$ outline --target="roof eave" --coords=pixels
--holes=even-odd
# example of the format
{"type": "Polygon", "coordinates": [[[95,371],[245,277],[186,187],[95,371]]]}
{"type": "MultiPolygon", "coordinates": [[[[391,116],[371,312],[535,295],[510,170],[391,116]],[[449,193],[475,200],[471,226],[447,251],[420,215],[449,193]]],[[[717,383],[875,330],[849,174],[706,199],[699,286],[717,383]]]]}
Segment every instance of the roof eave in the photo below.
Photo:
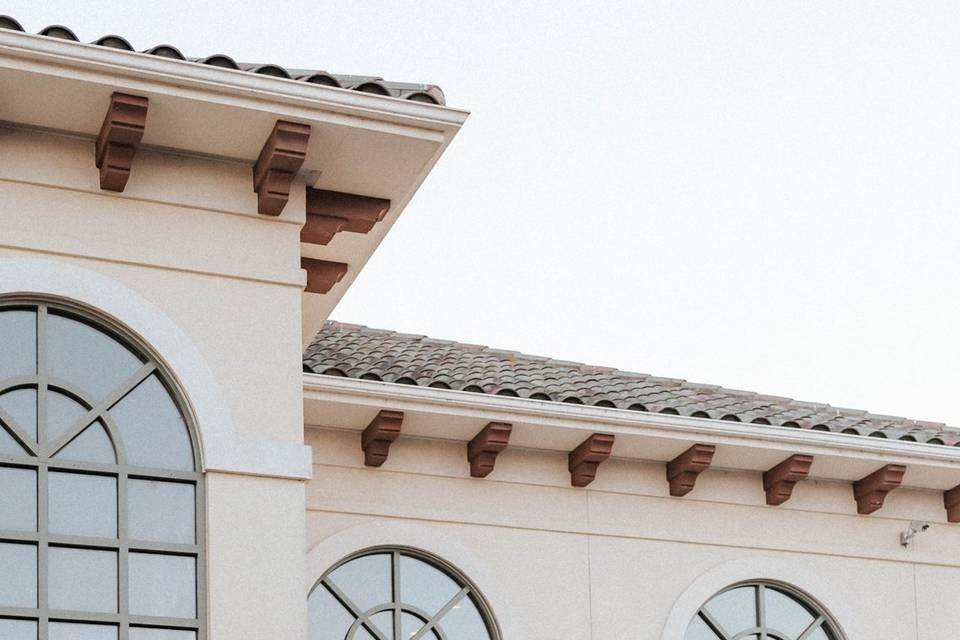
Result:
{"type": "Polygon", "coordinates": [[[715,467],[748,471],[764,471],[792,454],[813,455],[816,463],[810,477],[849,482],[884,464],[904,464],[909,472],[903,484],[923,489],[944,490],[954,487],[960,470],[960,448],[798,429],[581,405],[568,404],[304,373],[303,377],[306,425],[362,429],[376,408],[405,411],[404,434],[422,437],[469,441],[482,426],[491,420],[515,425],[510,445],[566,453],[588,433],[603,432],[617,435],[614,457],[665,463],[694,443],[717,444],[715,467]],[[313,418],[323,414],[326,424],[313,418]]]}
{"type": "Polygon", "coordinates": [[[470,112],[462,109],[320,85],[139,53],[8,30],[0,29],[0,66],[9,67],[14,59],[26,70],[40,72],[51,70],[133,92],[146,90],[186,96],[191,92],[216,93],[224,98],[270,105],[277,114],[292,117],[304,117],[304,109],[340,112],[372,119],[411,125],[436,131],[455,132],[465,121],[470,112]]]}

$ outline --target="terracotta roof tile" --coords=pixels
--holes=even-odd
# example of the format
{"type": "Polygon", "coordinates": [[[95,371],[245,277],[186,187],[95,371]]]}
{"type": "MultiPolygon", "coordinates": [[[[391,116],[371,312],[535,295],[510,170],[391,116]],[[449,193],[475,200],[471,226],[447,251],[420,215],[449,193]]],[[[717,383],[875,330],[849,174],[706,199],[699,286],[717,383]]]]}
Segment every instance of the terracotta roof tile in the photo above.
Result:
{"type": "MultiPolygon", "coordinates": [[[[436,85],[386,81],[376,76],[333,74],[322,70],[292,69],[273,64],[249,63],[238,62],[226,54],[214,54],[199,58],[187,58],[176,47],[165,44],[156,45],[139,52],[124,37],[117,35],[105,35],[88,44],[127,51],[137,55],[150,55],[213,66],[300,82],[376,94],[396,98],[441,105],[446,105],[444,92],[436,85]]],[[[39,31],[37,35],[71,41],[80,42],[78,36],[69,28],[59,25],[51,25],[39,31]]],[[[12,17],[0,15],[0,29],[26,32],[21,24],[12,17]]]]}
{"type": "Polygon", "coordinates": [[[363,378],[500,395],[688,416],[854,434],[859,436],[910,440],[950,446],[960,445],[960,432],[935,422],[926,422],[809,402],[698,383],[522,354],[517,352],[368,328],[358,325],[328,322],[303,354],[304,369],[316,373],[363,378]]]}

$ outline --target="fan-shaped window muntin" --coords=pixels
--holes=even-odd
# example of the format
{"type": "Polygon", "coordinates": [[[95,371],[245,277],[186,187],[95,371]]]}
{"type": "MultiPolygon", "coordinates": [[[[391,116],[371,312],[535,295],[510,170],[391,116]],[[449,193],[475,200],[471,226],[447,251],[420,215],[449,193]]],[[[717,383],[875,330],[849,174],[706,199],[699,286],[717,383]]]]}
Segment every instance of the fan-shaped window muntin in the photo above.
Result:
{"type": "Polygon", "coordinates": [[[0,301],[0,576],[0,637],[102,640],[202,640],[204,636],[203,490],[194,431],[173,383],[146,346],[128,338],[88,312],[57,302],[0,301]]]}
{"type": "Polygon", "coordinates": [[[309,640],[501,640],[489,608],[481,594],[469,580],[453,567],[441,560],[416,549],[391,547],[369,549],[348,557],[326,572],[311,591],[308,602],[310,620],[309,640]]]}
{"type": "Polygon", "coordinates": [[[771,582],[755,581],[733,585],[717,594],[701,607],[687,628],[684,640],[844,640],[836,624],[825,610],[808,596],[788,586],[771,582]]]}

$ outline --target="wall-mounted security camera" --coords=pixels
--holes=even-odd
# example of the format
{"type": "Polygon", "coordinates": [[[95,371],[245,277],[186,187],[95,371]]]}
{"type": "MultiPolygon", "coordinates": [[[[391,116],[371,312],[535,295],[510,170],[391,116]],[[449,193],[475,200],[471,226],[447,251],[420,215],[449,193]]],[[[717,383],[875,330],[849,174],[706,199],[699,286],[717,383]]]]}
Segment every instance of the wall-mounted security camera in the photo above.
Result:
{"type": "Polygon", "coordinates": [[[900,542],[902,546],[906,547],[910,545],[916,535],[928,530],[930,526],[929,522],[917,521],[912,521],[907,529],[900,534],[900,542]]]}

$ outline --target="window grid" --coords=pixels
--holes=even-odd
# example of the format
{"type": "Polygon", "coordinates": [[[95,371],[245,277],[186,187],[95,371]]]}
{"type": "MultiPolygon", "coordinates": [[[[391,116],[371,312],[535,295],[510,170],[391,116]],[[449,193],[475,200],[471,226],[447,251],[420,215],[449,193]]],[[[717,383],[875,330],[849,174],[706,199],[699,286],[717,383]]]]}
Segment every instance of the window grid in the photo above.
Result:
{"type": "Polygon", "coordinates": [[[310,596],[324,588],[354,619],[343,640],[349,640],[364,637],[363,631],[376,640],[388,640],[387,635],[393,639],[414,640],[457,640],[445,632],[442,626],[444,616],[464,600],[468,600],[475,606],[483,621],[490,640],[500,640],[500,635],[488,605],[478,590],[457,569],[438,559],[416,549],[393,547],[376,547],[351,555],[330,568],[320,579],[311,591],[310,596]],[[361,558],[384,554],[390,555],[390,600],[365,610],[354,602],[345,591],[330,577],[339,568],[361,558]],[[401,590],[401,560],[404,556],[422,561],[440,571],[459,585],[459,590],[435,613],[431,614],[406,600],[401,590]],[[393,617],[391,634],[384,634],[372,621],[373,617],[388,611],[393,617]],[[422,626],[414,634],[402,635],[402,614],[409,614],[417,618],[422,626]]]}
{"type": "Polygon", "coordinates": [[[199,467],[194,429],[179,397],[146,348],[105,329],[103,322],[72,308],[52,302],[30,303],[0,301],[0,311],[20,310],[36,312],[36,373],[0,381],[0,394],[17,389],[36,389],[36,442],[0,407],[0,430],[5,429],[25,451],[26,455],[0,453],[0,467],[31,469],[37,473],[37,499],[36,530],[30,531],[0,530],[0,542],[29,544],[37,549],[37,608],[0,606],[0,619],[37,620],[37,640],[48,640],[50,622],[104,623],[116,627],[118,640],[128,640],[130,626],[161,629],[195,631],[198,640],[206,640],[206,580],[203,542],[205,535],[203,506],[206,502],[201,472],[130,466],[118,430],[108,412],[149,376],[158,374],[185,422],[193,453],[193,470],[199,467]],[[47,325],[51,313],[82,323],[115,340],[142,360],[144,365],[99,403],[71,384],[48,376],[47,325]],[[49,601],[49,553],[51,547],[110,551],[117,554],[117,599],[115,613],[51,609],[49,601]],[[94,537],[50,532],[49,477],[51,472],[68,472],[114,478],[116,482],[116,537],[94,537]],[[195,618],[182,618],[136,615],[130,613],[129,557],[134,551],[192,558],[194,562],[195,596],[195,618]],[[131,479],[177,482],[192,485],[195,495],[193,514],[194,544],[131,540],[128,535],[128,484],[131,479]],[[103,424],[116,456],[116,464],[98,463],[54,458],[84,430],[99,420],[103,424]],[[80,402],[89,412],[52,442],[47,442],[47,395],[55,391],[80,402]]]}
{"type": "Polygon", "coordinates": [[[697,632],[693,632],[694,623],[702,622],[717,640],[820,640],[844,640],[832,619],[805,595],[789,587],[778,584],[756,581],[733,585],[715,595],[700,608],[688,630],[686,638],[690,639],[692,633],[698,640],[704,637],[697,632]],[[753,622],[746,628],[737,628],[727,629],[716,614],[711,612],[709,608],[717,602],[720,597],[732,591],[745,588],[753,589],[751,616],[753,622]],[[780,621],[767,614],[767,593],[768,589],[788,598],[808,613],[811,621],[805,624],[800,632],[791,634],[777,628],[780,621]]]}

